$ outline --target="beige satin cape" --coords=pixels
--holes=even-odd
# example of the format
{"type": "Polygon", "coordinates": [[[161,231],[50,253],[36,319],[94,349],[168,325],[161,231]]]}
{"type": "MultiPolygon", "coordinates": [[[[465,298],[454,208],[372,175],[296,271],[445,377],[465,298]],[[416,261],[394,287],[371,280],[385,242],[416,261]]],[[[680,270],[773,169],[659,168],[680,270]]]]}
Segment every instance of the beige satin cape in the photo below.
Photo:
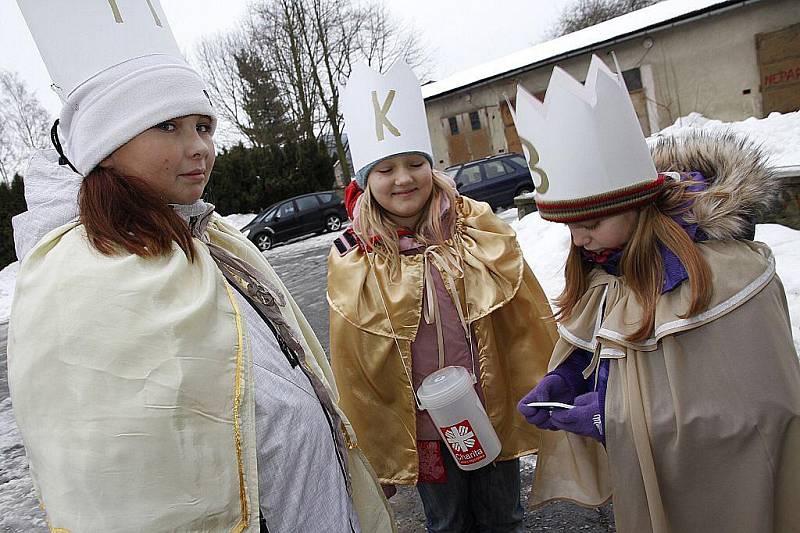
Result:
{"type": "Polygon", "coordinates": [[[688,282],[659,298],[653,338],[635,344],[624,339],[637,328],[642,308],[623,280],[596,269],[575,316],[559,325],[560,337],[549,366],[556,368],[577,346],[611,360],[605,409],[607,451],[596,441],[560,431],[545,433],[530,502],[536,507],[554,499],[567,499],[595,507],[613,497],[616,526],[619,533],[796,532],[800,526],[800,366],[793,346],[786,300],[771,251],[764,244],[733,241],[710,241],[697,244],[713,271],[713,297],[708,311],[687,320],[679,317],[688,307],[691,287],[688,282]]]}
{"type": "MultiPolygon", "coordinates": [[[[176,245],[169,256],[145,259],[131,255],[103,256],[89,244],[83,226],[72,223],[53,230],[38,243],[21,265],[11,314],[8,349],[9,382],[15,416],[24,442],[32,475],[52,529],[61,533],[110,531],[253,532],[259,531],[252,360],[235,297],[204,244],[195,239],[196,259],[191,264],[176,245]]],[[[236,230],[217,218],[208,226],[209,239],[261,271],[288,301],[281,311],[305,350],[307,364],[328,387],[335,404],[339,395],[324,353],[303,315],[261,253],[236,230]]],[[[355,506],[363,531],[395,531],[393,517],[374,474],[359,449],[348,421],[343,417],[355,506]]]]}
{"type": "MultiPolygon", "coordinates": [[[[423,255],[405,255],[401,257],[401,282],[390,282],[386,264],[374,256],[374,271],[362,250],[356,248],[342,256],[333,248],[328,261],[328,300],[330,305],[331,361],[341,393],[341,406],[352,422],[364,451],[382,483],[416,484],[418,474],[415,407],[411,384],[403,367],[412,368],[411,348],[421,316],[423,295],[423,255]],[[390,325],[378,291],[379,284],[392,321],[390,325]],[[393,325],[402,358],[392,334],[393,325]]],[[[554,325],[542,319],[552,312],[543,292],[524,260],[513,230],[494,215],[487,205],[463,197],[459,200],[457,230],[462,243],[465,274],[458,284],[458,297],[465,306],[468,321],[473,327],[478,348],[476,362],[489,416],[502,444],[499,460],[507,460],[537,451],[540,432],[517,412],[516,404],[542,377],[556,337],[554,325]]]]}

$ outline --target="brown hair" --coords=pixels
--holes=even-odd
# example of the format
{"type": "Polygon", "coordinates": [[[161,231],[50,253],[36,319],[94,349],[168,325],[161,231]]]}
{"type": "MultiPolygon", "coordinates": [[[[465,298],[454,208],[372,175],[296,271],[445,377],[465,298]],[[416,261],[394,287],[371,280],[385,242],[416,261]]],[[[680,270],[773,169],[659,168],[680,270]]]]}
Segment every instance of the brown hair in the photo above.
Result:
{"type": "MultiPolygon", "coordinates": [[[[694,182],[669,180],[662,192],[656,200],[640,209],[637,225],[621,256],[619,270],[644,310],[638,329],[628,337],[629,341],[639,342],[653,335],[656,304],[661,293],[665,275],[659,247],[659,242],[674,252],[686,269],[691,288],[691,300],[689,308],[681,318],[693,317],[708,308],[712,292],[710,268],[690,237],[671,217],[679,214],[692,223],[690,207],[692,199],[698,194],[685,190],[694,182]]],[[[572,243],[565,267],[566,286],[555,302],[558,310],[554,315],[555,320],[564,320],[571,316],[581,298],[588,288],[588,278],[593,265],[582,258],[581,249],[572,243]]]]}
{"type": "MultiPolygon", "coordinates": [[[[446,178],[433,168],[432,177],[433,185],[431,195],[415,228],[411,228],[415,233],[415,239],[425,246],[436,245],[445,245],[448,237],[455,230],[457,194],[446,178]],[[443,217],[441,213],[443,203],[447,199],[450,207],[443,217]]],[[[400,255],[397,233],[398,227],[386,214],[384,209],[373,197],[368,186],[363,195],[357,224],[354,224],[354,230],[363,242],[370,242],[370,237],[378,237],[379,241],[373,248],[376,254],[387,262],[391,278],[399,273],[400,255]]],[[[441,253],[445,255],[450,255],[453,260],[456,253],[450,246],[445,246],[441,253]]]]}
{"type": "Polygon", "coordinates": [[[108,169],[97,167],[84,178],[79,195],[80,221],[85,227],[90,243],[101,253],[107,255],[119,254],[123,250],[141,257],[157,257],[171,253],[173,242],[177,243],[190,261],[194,260],[195,252],[189,227],[151,186],[140,179],[121,176],[108,169]]]}

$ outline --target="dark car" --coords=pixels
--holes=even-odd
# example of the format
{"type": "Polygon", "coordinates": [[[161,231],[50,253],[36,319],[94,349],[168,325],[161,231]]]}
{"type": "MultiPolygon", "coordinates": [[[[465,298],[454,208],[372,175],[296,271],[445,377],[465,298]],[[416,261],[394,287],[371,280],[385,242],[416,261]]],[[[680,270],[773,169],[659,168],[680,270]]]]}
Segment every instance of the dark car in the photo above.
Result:
{"type": "Polygon", "coordinates": [[[274,244],[307,234],[339,230],[343,222],[347,220],[347,216],[343,200],[333,191],[324,191],[290,198],[274,204],[257,216],[240,230],[262,251],[270,249],[274,244]]]}
{"type": "Polygon", "coordinates": [[[519,154],[512,153],[492,156],[483,159],[449,167],[444,170],[455,180],[459,193],[477,200],[487,202],[493,208],[513,206],[515,197],[535,190],[529,169],[524,156],[519,154]]]}

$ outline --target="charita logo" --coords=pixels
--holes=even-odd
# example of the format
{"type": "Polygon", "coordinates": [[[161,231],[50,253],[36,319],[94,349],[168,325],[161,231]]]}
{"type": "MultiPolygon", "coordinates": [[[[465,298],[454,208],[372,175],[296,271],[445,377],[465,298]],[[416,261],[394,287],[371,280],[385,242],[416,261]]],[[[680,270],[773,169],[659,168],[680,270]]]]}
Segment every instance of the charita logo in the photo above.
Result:
{"type": "Polygon", "coordinates": [[[476,463],[484,459],[486,454],[480,442],[474,432],[469,420],[464,420],[456,424],[449,426],[440,428],[441,432],[457,461],[462,465],[468,465],[476,463]]]}

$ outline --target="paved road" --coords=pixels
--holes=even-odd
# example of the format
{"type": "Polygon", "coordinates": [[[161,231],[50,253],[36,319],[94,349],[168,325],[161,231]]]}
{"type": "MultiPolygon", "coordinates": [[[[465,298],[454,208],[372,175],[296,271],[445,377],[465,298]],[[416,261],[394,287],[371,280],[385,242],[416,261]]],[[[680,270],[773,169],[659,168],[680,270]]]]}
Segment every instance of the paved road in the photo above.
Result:
{"type": "Polygon", "coordinates": [[[8,390],[7,369],[7,322],[1,321],[0,326],[0,533],[42,533],[48,531],[45,526],[44,517],[38,506],[31,479],[28,474],[27,461],[18,431],[14,422],[8,390]]]}
{"type": "MultiPolygon", "coordinates": [[[[298,303],[324,347],[328,349],[328,307],[325,295],[326,258],[335,235],[327,234],[281,245],[266,252],[266,256],[298,303]]],[[[0,533],[14,533],[46,531],[33,494],[16,428],[8,426],[6,435],[0,441],[0,533]]],[[[581,508],[570,503],[558,503],[536,511],[526,513],[526,531],[607,533],[615,531],[610,506],[598,510],[581,508]]],[[[399,493],[391,499],[402,533],[424,532],[424,517],[418,496],[413,488],[401,487],[399,493]]],[[[0,425],[12,426],[7,388],[5,353],[6,342],[4,325],[0,323],[0,418],[0,425]]],[[[535,459],[527,459],[522,463],[523,496],[525,500],[530,490],[535,459]]]]}

